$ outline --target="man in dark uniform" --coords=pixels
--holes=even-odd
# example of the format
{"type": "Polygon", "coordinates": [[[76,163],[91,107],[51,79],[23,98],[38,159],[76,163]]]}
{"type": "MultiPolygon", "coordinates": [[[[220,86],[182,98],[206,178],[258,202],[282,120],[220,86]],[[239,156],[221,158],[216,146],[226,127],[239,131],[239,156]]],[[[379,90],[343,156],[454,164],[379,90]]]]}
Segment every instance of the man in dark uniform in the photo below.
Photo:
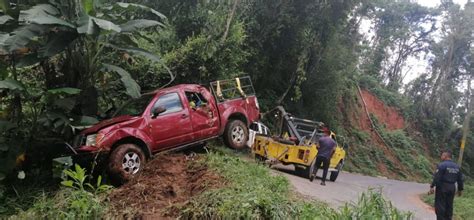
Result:
{"type": "Polygon", "coordinates": [[[458,196],[461,196],[464,186],[463,181],[463,177],[459,166],[451,160],[453,154],[449,151],[443,151],[441,157],[442,162],[438,164],[430,189],[429,194],[435,192],[435,211],[437,216],[437,220],[443,220],[452,219],[453,211],[453,202],[456,190],[455,182],[457,183],[458,189],[458,196]]]}
{"type": "Polygon", "coordinates": [[[329,136],[328,131],[324,136],[319,139],[318,152],[317,154],[313,172],[310,176],[311,183],[314,179],[316,175],[318,170],[321,166],[322,163],[323,169],[323,173],[321,185],[325,186],[325,182],[327,175],[330,163],[330,160],[335,150],[336,144],[336,142],[329,136]]]}

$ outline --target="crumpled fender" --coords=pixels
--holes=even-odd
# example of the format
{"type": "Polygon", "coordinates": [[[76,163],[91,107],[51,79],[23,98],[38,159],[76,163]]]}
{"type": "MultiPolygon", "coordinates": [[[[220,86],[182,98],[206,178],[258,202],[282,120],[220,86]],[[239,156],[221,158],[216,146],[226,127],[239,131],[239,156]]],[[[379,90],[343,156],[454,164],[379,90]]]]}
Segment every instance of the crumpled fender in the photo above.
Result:
{"type": "Polygon", "coordinates": [[[102,141],[99,142],[99,147],[102,148],[110,150],[115,143],[126,138],[134,138],[138,139],[142,141],[146,144],[149,151],[150,153],[151,151],[151,147],[153,142],[151,138],[144,132],[137,129],[129,128],[122,128],[124,129],[115,130],[104,137],[102,141]]]}

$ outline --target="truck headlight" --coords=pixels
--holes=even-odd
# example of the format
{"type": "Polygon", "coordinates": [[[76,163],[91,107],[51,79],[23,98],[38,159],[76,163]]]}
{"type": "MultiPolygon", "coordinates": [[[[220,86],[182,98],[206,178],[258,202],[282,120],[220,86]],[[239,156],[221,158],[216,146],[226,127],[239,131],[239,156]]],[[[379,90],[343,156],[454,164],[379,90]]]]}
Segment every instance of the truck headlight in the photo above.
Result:
{"type": "Polygon", "coordinates": [[[257,98],[255,96],[255,103],[258,110],[259,108],[259,103],[257,98]]]}
{"type": "Polygon", "coordinates": [[[97,134],[93,134],[91,135],[87,135],[86,140],[86,141],[85,145],[88,146],[96,146],[96,142],[97,134]]]}
{"type": "Polygon", "coordinates": [[[105,134],[98,132],[100,133],[88,135],[86,137],[86,146],[99,146],[101,141],[102,141],[105,136],[105,134]]]}

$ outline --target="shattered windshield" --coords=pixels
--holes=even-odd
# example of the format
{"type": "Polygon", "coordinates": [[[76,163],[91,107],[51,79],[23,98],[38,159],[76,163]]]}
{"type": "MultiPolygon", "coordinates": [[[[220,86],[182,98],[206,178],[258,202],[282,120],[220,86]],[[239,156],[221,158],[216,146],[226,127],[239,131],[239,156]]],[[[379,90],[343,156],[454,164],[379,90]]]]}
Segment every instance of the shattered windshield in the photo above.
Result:
{"type": "Polygon", "coordinates": [[[125,115],[136,116],[142,115],[148,105],[151,101],[154,96],[154,94],[146,94],[136,99],[132,99],[126,102],[121,108],[117,110],[113,117],[121,116],[125,115]]]}

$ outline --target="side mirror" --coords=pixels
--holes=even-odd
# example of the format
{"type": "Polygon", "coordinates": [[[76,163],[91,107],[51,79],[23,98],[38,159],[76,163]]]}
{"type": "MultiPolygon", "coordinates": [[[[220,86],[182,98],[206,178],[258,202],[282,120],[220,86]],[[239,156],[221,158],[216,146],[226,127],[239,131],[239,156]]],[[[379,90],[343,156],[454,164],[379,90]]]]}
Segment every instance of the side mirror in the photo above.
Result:
{"type": "Polygon", "coordinates": [[[155,118],[160,114],[166,111],[166,108],[162,106],[158,106],[158,107],[153,109],[152,112],[152,118],[155,118]]]}

